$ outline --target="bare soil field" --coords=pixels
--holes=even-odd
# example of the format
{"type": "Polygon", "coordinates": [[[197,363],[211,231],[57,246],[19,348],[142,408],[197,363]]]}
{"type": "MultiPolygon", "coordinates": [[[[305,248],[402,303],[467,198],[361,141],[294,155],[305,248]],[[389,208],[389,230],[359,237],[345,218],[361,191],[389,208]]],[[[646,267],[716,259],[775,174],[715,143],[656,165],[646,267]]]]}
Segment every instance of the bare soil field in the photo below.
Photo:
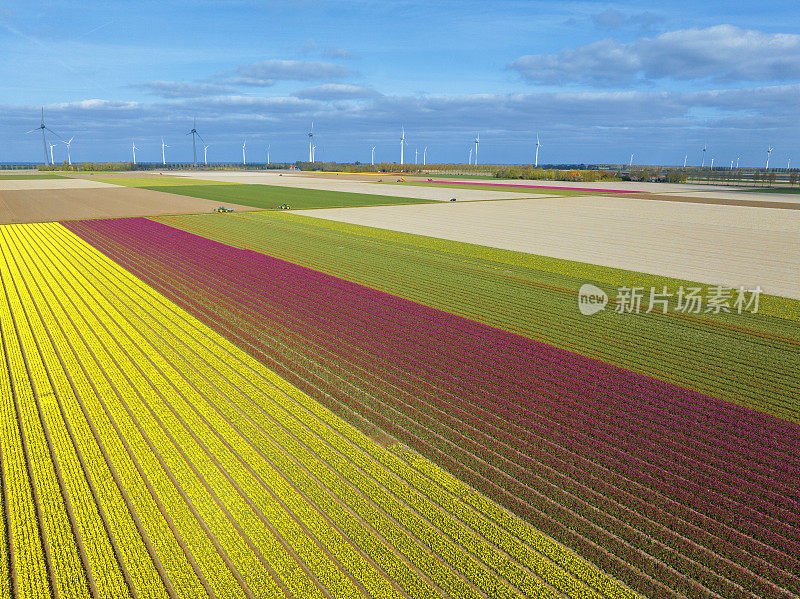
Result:
{"type": "MultiPolygon", "coordinates": [[[[9,191],[0,190],[0,224],[42,222],[85,219],[183,214],[210,212],[219,207],[219,202],[179,195],[129,187],[121,187],[98,183],[96,188],[46,189],[21,189],[9,191]]],[[[226,204],[226,207],[239,211],[253,209],[248,207],[226,204]]]]}
{"type": "Polygon", "coordinates": [[[96,181],[88,180],[80,180],[64,178],[59,178],[55,179],[0,179],[0,192],[8,191],[27,190],[50,190],[73,189],[82,189],[113,188],[113,185],[96,181]]]}
{"type": "Polygon", "coordinates": [[[593,196],[575,196],[549,199],[315,210],[303,210],[303,215],[431,236],[707,283],[752,287],[760,285],[765,293],[800,299],[800,212],[765,208],[593,196]]]}
{"type": "MultiPolygon", "coordinates": [[[[437,187],[403,186],[389,186],[374,182],[368,182],[341,180],[308,176],[284,175],[261,173],[234,172],[202,173],[175,173],[173,174],[204,180],[270,185],[365,194],[447,201],[454,197],[459,201],[468,201],[548,197],[547,193],[536,193],[524,194],[493,189],[481,190],[450,189],[437,187]]],[[[387,176],[386,180],[396,181],[398,176],[387,176]]]]}

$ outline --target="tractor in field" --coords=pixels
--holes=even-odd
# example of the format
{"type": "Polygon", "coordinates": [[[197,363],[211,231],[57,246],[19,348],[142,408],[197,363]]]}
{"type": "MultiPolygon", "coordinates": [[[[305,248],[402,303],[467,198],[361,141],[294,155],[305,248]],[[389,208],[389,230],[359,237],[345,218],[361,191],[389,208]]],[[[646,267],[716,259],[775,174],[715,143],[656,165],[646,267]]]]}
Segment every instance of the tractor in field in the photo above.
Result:
{"type": "Polygon", "coordinates": [[[235,210],[226,208],[223,206],[221,206],[214,210],[214,212],[219,213],[230,213],[235,212],[233,211],[235,210]]]}
{"type": "Polygon", "coordinates": [[[277,207],[280,210],[287,210],[291,209],[290,205],[288,204],[282,204],[277,207]]]}

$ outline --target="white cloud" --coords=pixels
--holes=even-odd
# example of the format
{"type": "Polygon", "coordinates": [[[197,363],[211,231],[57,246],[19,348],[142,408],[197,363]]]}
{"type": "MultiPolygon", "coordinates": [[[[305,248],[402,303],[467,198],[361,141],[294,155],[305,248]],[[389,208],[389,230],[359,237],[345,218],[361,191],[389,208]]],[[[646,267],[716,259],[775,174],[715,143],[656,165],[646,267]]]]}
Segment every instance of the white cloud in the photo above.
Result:
{"type": "Polygon", "coordinates": [[[374,89],[364,87],[346,84],[331,83],[302,89],[292,94],[296,97],[326,101],[353,99],[360,99],[373,98],[381,95],[374,89]]]}
{"type": "Polygon", "coordinates": [[[285,60],[272,59],[249,65],[240,66],[228,73],[223,75],[224,80],[232,84],[260,87],[266,87],[274,85],[277,80],[331,80],[354,76],[355,74],[352,70],[344,66],[328,62],[285,60]]]}
{"type": "Polygon", "coordinates": [[[525,55],[511,62],[508,67],[517,71],[528,81],[551,84],[578,83],[601,87],[612,87],[662,79],[685,80],[705,80],[719,84],[745,81],[784,82],[800,80],[800,34],[772,34],[726,25],[720,25],[703,29],[688,29],[668,32],[653,38],[644,38],[628,43],[608,39],[553,54],[525,55]]]}
{"type": "Polygon", "coordinates": [[[184,81],[168,81],[158,80],[156,81],[149,81],[133,86],[144,90],[156,96],[164,98],[190,98],[217,95],[233,93],[235,90],[229,87],[212,84],[186,82],[184,81]]]}

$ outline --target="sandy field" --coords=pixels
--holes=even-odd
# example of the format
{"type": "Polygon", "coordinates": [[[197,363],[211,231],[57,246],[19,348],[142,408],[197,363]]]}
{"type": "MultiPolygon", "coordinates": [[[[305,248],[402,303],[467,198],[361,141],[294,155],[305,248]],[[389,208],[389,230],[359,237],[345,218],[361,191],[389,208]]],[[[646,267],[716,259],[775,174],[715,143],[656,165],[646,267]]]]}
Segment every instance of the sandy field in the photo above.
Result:
{"type": "Polygon", "coordinates": [[[800,212],[775,209],[592,196],[574,196],[548,199],[446,204],[303,210],[299,214],[473,243],[714,284],[752,287],[759,285],[767,293],[800,299],[800,212]]]}
{"type": "MultiPolygon", "coordinates": [[[[103,188],[39,189],[0,191],[0,224],[38,222],[85,219],[160,215],[210,212],[219,207],[219,202],[136,188],[99,184],[103,188]]],[[[224,204],[229,208],[239,211],[250,211],[251,207],[224,204]]]]}
{"type": "MultiPolygon", "coordinates": [[[[510,192],[494,189],[480,190],[452,189],[438,187],[402,186],[390,186],[379,183],[374,183],[331,178],[322,178],[309,176],[283,175],[268,173],[227,172],[209,173],[179,172],[174,175],[213,181],[284,186],[288,187],[401,197],[446,201],[454,197],[459,201],[469,201],[550,197],[545,191],[528,193],[510,192]]],[[[397,181],[397,176],[383,178],[386,181],[397,181]]]]}
{"type": "Polygon", "coordinates": [[[0,192],[8,191],[29,190],[50,190],[73,189],[84,189],[113,188],[113,185],[96,181],[79,179],[66,179],[0,179],[0,192]]]}

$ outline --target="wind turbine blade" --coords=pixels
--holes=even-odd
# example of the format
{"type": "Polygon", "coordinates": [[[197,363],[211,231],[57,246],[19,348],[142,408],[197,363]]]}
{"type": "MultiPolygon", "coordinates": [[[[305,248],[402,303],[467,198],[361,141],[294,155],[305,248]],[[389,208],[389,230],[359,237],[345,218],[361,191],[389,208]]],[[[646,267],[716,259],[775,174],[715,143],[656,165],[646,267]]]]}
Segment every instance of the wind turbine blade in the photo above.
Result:
{"type": "Polygon", "coordinates": [[[26,132],[26,134],[32,133],[40,130],[42,128],[38,127],[34,129],[26,132]]]}
{"type": "Polygon", "coordinates": [[[202,137],[199,133],[196,133],[197,137],[201,140],[202,143],[205,143],[202,137]]]}

